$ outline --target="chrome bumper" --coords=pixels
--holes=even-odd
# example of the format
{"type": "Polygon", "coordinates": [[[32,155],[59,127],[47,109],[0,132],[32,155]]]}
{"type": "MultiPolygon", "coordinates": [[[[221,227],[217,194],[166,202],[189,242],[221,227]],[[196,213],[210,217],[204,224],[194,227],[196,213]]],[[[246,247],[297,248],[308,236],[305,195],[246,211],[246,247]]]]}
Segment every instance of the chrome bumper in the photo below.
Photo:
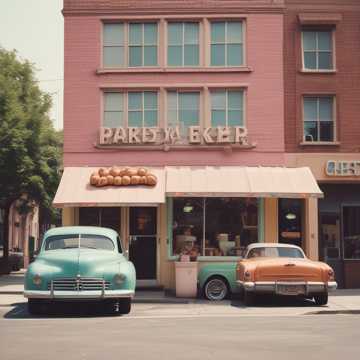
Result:
{"type": "Polygon", "coordinates": [[[299,285],[305,287],[305,295],[312,294],[321,293],[325,291],[331,291],[336,290],[337,286],[337,282],[333,281],[325,283],[323,282],[303,282],[277,281],[279,282],[273,281],[255,282],[247,281],[245,282],[238,280],[237,281],[238,286],[247,291],[263,293],[278,293],[277,289],[279,285],[287,286],[288,285],[299,285]]]}
{"type": "Polygon", "coordinates": [[[98,300],[110,298],[133,298],[135,293],[133,290],[111,290],[87,291],[52,291],[24,290],[24,297],[29,298],[43,299],[66,300],[98,300]]]}

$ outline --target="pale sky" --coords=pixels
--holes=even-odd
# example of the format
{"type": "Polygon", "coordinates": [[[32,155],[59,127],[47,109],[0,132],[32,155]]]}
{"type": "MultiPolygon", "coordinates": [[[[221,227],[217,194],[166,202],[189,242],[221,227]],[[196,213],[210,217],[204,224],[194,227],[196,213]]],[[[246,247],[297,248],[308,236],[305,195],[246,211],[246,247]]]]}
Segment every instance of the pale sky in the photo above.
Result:
{"type": "Polygon", "coordinates": [[[37,70],[37,77],[41,88],[52,95],[53,105],[50,115],[56,129],[62,128],[63,124],[63,45],[64,41],[63,28],[63,18],[61,11],[63,4],[63,0],[0,0],[0,46],[8,50],[17,50],[19,56],[24,59],[27,59],[34,64],[37,70]]]}

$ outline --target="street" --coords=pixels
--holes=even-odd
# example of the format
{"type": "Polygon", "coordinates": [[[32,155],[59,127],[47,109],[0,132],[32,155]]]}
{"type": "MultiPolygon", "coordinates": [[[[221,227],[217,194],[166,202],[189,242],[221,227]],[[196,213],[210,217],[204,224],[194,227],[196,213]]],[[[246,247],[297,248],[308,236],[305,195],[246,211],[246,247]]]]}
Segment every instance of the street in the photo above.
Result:
{"type": "MultiPolygon", "coordinates": [[[[357,359],[360,348],[359,342],[354,341],[358,333],[359,323],[359,310],[346,310],[346,306],[336,307],[336,297],[333,297],[330,305],[325,307],[316,307],[310,302],[294,301],[276,302],[271,305],[261,302],[253,307],[246,307],[238,300],[215,303],[204,301],[196,301],[186,304],[155,304],[135,303],[129,316],[106,316],[92,308],[86,310],[72,306],[64,308],[64,314],[35,318],[27,313],[25,299],[20,295],[0,295],[0,336],[1,360],[8,360],[25,358],[29,360],[36,359],[64,359],[115,359],[124,358],[153,360],[170,353],[174,359],[217,359],[225,356],[229,359],[249,358],[262,359],[271,352],[271,358],[276,359],[302,358],[313,359],[357,359]]],[[[348,296],[348,304],[354,303],[356,297],[348,296]]]]}

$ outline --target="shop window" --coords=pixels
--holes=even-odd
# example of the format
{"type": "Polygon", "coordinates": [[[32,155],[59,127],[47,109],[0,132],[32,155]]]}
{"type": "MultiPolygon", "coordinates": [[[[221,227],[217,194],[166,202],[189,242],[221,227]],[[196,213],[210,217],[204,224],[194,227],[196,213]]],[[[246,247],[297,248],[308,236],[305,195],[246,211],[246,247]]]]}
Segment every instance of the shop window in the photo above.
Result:
{"type": "Polygon", "coordinates": [[[240,66],[244,64],[243,55],[243,23],[240,21],[227,21],[223,22],[217,21],[211,23],[211,66],[240,66]]]}
{"type": "Polygon", "coordinates": [[[243,90],[215,90],[211,92],[211,126],[215,127],[216,126],[244,126],[243,114],[244,94],[243,90]]]}
{"type": "Polygon", "coordinates": [[[79,225],[84,226],[96,226],[107,227],[112,229],[120,233],[120,220],[121,222],[120,207],[83,207],[79,209],[79,225]]]}
{"type": "Polygon", "coordinates": [[[245,249],[248,244],[258,241],[258,204],[257,199],[251,198],[173,198],[173,225],[172,232],[173,244],[172,242],[173,255],[186,254],[201,256],[239,256],[243,255],[245,249]]]}
{"type": "Polygon", "coordinates": [[[149,22],[150,23],[105,23],[103,26],[103,67],[123,67],[127,66],[131,67],[152,66],[158,66],[158,24],[149,22]]]}
{"type": "Polygon", "coordinates": [[[179,22],[174,23],[170,22],[168,25],[168,47],[167,60],[169,66],[199,66],[199,23],[192,22],[178,23],[179,22]]]}
{"type": "Polygon", "coordinates": [[[360,206],[344,206],[342,220],[343,218],[343,230],[344,252],[344,259],[360,259],[360,206]]]}
{"type": "Polygon", "coordinates": [[[279,199],[279,243],[283,243],[297,245],[295,246],[303,247],[302,237],[302,222],[303,200],[295,199],[279,199]]]}
{"type": "Polygon", "coordinates": [[[158,105],[157,92],[146,91],[148,92],[128,92],[128,126],[133,127],[156,127],[158,123],[158,105]]]}
{"type": "Polygon", "coordinates": [[[335,98],[332,96],[328,96],[314,97],[306,96],[303,100],[304,133],[304,141],[309,142],[331,142],[335,140],[335,98]]]}
{"type": "Polygon", "coordinates": [[[199,121],[200,113],[199,115],[200,101],[200,92],[192,92],[168,91],[167,98],[168,102],[168,106],[167,125],[171,127],[179,126],[181,134],[186,137],[188,126],[194,126],[199,125],[199,121]]]}
{"type": "Polygon", "coordinates": [[[316,71],[327,70],[331,70],[334,68],[333,53],[333,35],[332,31],[310,31],[306,30],[302,32],[303,60],[303,66],[305,70],[312,70],[316,71]]]}

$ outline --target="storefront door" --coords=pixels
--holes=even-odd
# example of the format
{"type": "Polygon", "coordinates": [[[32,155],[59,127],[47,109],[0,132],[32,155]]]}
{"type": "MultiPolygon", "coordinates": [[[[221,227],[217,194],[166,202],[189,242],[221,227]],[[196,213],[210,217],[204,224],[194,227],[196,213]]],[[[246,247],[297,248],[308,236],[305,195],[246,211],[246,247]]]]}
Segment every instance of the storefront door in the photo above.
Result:
{"type": "Polygon", "coordinates": [[[157,207],[131,207],[129,210],[129,230],[130,240],[129,253],[130,259],[134,264],[136,270],[138,285],[149,285],[156,284],[157,262],[157,207]]]}

